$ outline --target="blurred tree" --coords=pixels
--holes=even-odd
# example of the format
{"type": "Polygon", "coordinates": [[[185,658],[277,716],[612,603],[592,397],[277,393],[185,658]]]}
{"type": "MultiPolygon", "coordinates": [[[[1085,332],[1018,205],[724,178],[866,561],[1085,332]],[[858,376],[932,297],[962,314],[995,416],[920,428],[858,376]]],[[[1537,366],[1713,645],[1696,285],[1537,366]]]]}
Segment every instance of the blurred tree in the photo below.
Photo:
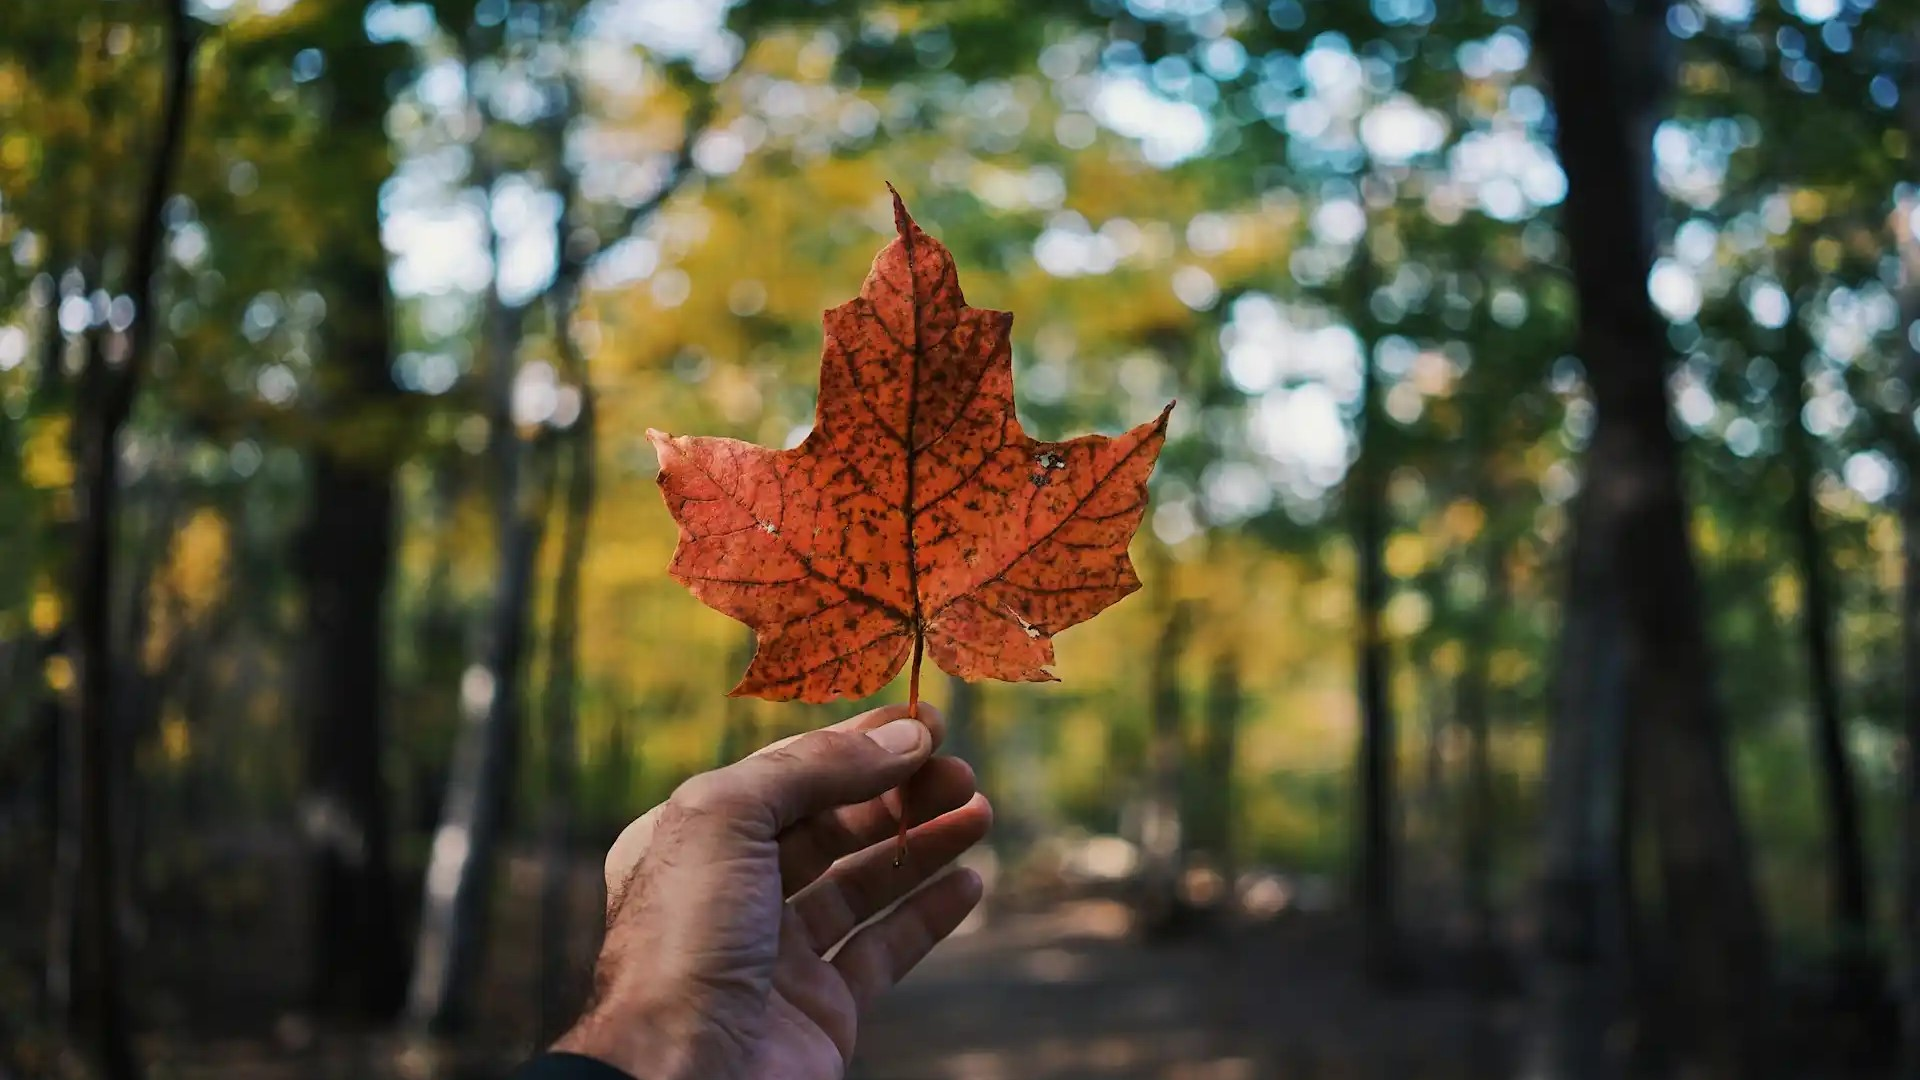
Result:
{"type": "MultiPolygon", "coordinates": [[[[1566,636],[1594,655],[1609,651],[1604,639],[1618,635],[1629,752],[1646,784],[1647,809],[1658,850],[1674,982],[1660,1011],[1685,1018],[1669,1025],[1683,1058],[1719,1076],[1760,1076],[1772,1068],[1767,936],[1752,887],[1751,864],[1734,800],[1688,537],[1687,512],[1666,398],[1668,351],[1645,285],[1652,265],[1653,190],[1652,133],[1668,83],[1667,0],[1641,0],[1622,14],[1602,0],[1541,4],[1535,15],[1556,111],[1558,149],[1567,177],[1566,227],[1580,307],[1578,347],[1594,397],[1597,418],[1584,466],[1566,636]],[[1618,608],[1604,619],[1587,613],[1610,596],[1618,608]],[[1576,638],[1583,620],[1593,620],[1593,637],[1576,638]]],[[[1609,856],[1589,849],[1568,854],[1549,880],[1547,949],[1581,968],[1608,955],[1601,880],[1609,856]]],[[[1559,718],[1567,741],[1593,739],[1592,703],[1559,718]]],[[[1621,780],[1596,770],[1588,798],[1608,799],[1621,780]]],[[[1593,770],[1602,757],[1570,750],[1568,772],[1593,770]]],[[[1569,1038],[1566,1048],[1597,1063],[1600,1046],[1569,1038]]],[[[1566,689],[1595,696],[1603,689],[1575,676],[1566,689]]],[[[1585,801],[1563,798],[1563,814],[1592,813],[1585,801]]],[[[1600,714],[1602,723],[1621,723],[1621,714],[1600,714]]],[[[1568,1073],[1596,1066],[1567,1062],[1568,1073]]],[[[1600,1013],[1605,999],[1586,1004],[1600,1013]]]]}
{"type": "MultiPolygon", "coordinates": [[[[112,603],[121,460],[120,436],[159,338],[158,304],[164,215],[186,135],[197,35],[183,0],[171,0],[160,8],[158,95],[126,237],[116,243],[103,234],[98,216],[88,230],[96,288],[108,289],[125,310],[96,324],[85,337],[72,406],[72,451],[76,523],[67,602],[72,612],[70,653],[75,670],[70,767],[74,794],[72,896],[55,898],[73,909],[72,1032],[77,1045],[103,1076],[136,1077],[141,1070],[133,1049],[124,959],[120,867],[113,830],[125,792],[115,787],[116,689],[112,603]],[[107,277],[108,266],[122,267],[118,280],[107,277]]],[[[106,43],[137,28],[100,13],[94,26],[108,52],[131,53],[124,44],[115,50],[106,43]]],[[[92,197],[104,203],[116,194],[98,176],[92,197]]]]}
{"type": "MultiPolygon", "coordinates": [[[[522,359],[531,314],[544,306],[554,346],[564,359],[575,355],[568,337],[582,276],[592,260],[643,228],[691,174],[693,149],[711,114],[710,90],[685,88],[681,140],[653,193],[620,209],[611,228],[597,234],[574,201],[580,185],[566,136],[580,114],[579,84],[563,59],[556,69],[547,65],[548,50],[569,48],[579,7],[570,0],[526,9],[519,18],[477,9],[470,22],[447,26],[461,46],[474,142],[474,182],[488,198],[492,273],[479,324],[487,375],[487,457],[492,464],[496,573],[483,657],[462,679],[463,718],[426,879],[422,920],[407,1010],[412,1025],[440,1032],[458,1031],[469,1019],[484,947],[497,847],[505,831],[519,743],[536,568],[555,466],[553,440],[545,428],[577,427],[589,401],[578,385],[569,387],[574,412],[562,418],[556,407],[528,416],[520,404],[531,376],[552,385],[555,369],[542,360],[539,377],[522,359]],[[505,164],[529,135],[534,150],[518,149],[528,174],[544,179],[558,204],[553,271],[542,286],[523,298],[506,296],[498,203],[508,186],[505,164]],[[502,119],[496,99],[511,94],[517,79],[541,70],[542,109],[529,124],[502,119]]],[[[570,527],[583,528],[590,488],[566,500],[570,527]]],[[[579,472],[577,454],[594,452],[591,437],[574,430],[574,475],[591,484],[591,474],[579,472]]],[[[577,569],[583,537],[565,558],[577,569]]],[[[584,362],[572,377],[585,378],[584,362]]]]}
{"type": "Polygon", "coordinates": [[[1385,381],[1378,364],[1379,331],[1368,309],[1376,289],[1378,270],[1366,237],[1354,251],[1348,300],[1359,332],[1362,362],[1357,427],[1358,452],[1347,479],[1346,495],[1355,557],[1355,623],[1357,694],[1361,725],[1356,772],[1357,800],[1355,852],[1357,891],[1365,931],[1367,972],[1378,982],[1392,982],[1403,976],[1405,963],[1397,907],[1398,854],[1397,729],[1391,700],[1388,643],[1381,621],[1387,598],[1387,581],[1382,559],[1386,535],[1387,432],[1384,408],[1385,381]]]}
{"type": "Polygon", "coordinates": [[[1505,464],[1499,451],[1503,429],[1493,363],[1485,361],[1476,371],[1478,385],[1462,388],[1473,504],[1480,512],[1476,557],[1468,563],[1474,584],[1468,594],[1478,600],[1462,647],[1462,668],[1456,685],[1456,715],[1467,739],[1461,862],[1468,916],[1471,927],[1471,977],[1482,990],[1492,985],[1496,926],[1492,892],[1495,818],[1493,764],[1491,759],[1492,665],[1507,602],[1507,540],[1495,523],[1505,499],[1505,464]]]}
{"type": "Polygon", "coordinates": [[[1143,858],[1140,905],[1146,933],[1160,936],[1178,931],[1185,923],[1186,903],[1181,886],[1189,847],[1191,820],[1185,813],[1185,785],[1181,782],[1188,766],[1187,711],[1180,670],[1191,640],[1192,611],[1189,602],[1179,595],[1174,564],[1163,555],[1154,559],[1152,598],[1156,613],[1157,631],[1145,669],[1145,689],[1150,725],[1145,796],[1142,801],[1139,837],[1143,858]]]}
{"type": "MultiPolygon", "coordinates": [[[[1900,498],[1902,586],[1899,600],[1902,684],[1900,727],[1906,743],[1902,798],[1903,873],[1897,900],[1899,909],[1898,926],[1904,958],[1902,995],[1903,1043],[1902,1066],[1909,1080],[1920,1076],[1920,750],[1920,653],[1920,481],[1920,447],[1911,433],[1901,440],[1907,479],[1900,498]]],[[[1920,296],[1920,236],[1910,224],[1920,212],[1920,193],[1897,201],[1892,221],[1900,264],[1900,313],[1907,334],[1899,369],[1909,388],[1920,387],[1920,296]]],[[[1908,128],[1913,145],[1920,146],[1920,65],[1915,66],[1915,77],[1909,83],[1908,128]]],[[[1915,38],[1915,54],[1920,56],[1920,37],[1915,38]]]]}
{"type": "Polygon", "coordinates": [[[393,472],[402,452],[402,401],[392,375],[395,335],[387,256],[381,240],[381,189],[393,173],[386,130],[390,83],[405,70],[404,46],[371,42],[364,28],[370,5],[364,0],[339,0],[324,7],[294,47],[318,49],[328,65],[328,119],[312,148],[338,171],[315,212],[328,223],[319,241],[316,269],[326,307],[321,361],[316,367],[311,413],[318,429],[307,454],[311,481],[307,517],[295,537],[294,566],[303,586],[305,623],[297,698],[306,751],[302,817],[316,901],[310,939],[313,1005],[322,1015],[368,1021],[392,1017],[404,988],[404,958],[391,863],[391,820],[383,761],[388,749],[388,604],[397,524],[393,472]]]}
{"type": "MultiPolygon", "coordinates": [[[[574,239],[580,228],[574,173],[564,172],[558,197],[562,211],[555,236],[555,284],[547,296],[546,309],[561,376],[579,390],[578,416],[564,435],[564,490],[562,527],[550,622],[542,719],[547,768],[541,826],[542,850],[538,994],[542,1038],[557,1037],[580,1004],[567,990],[577,981],[578,965],[568,947],[568,871],[573,832],[573,806],[578,797],[578,644],[582,574],[597,484],[596,394],[572,328],[584,266],[574,239]]],[[[564,154],[565,127],[550,123],[550,134],[562,140],[554,152],[564,154]]]]}
{"type": "MultiPolygon", "coordinates": [[[[1870,892],[1854,771],[1846,746],[1838,659],[1833,639],[1836,616],[1829,583],[1829,558],[1822,535],[1815,496],[1817,449],[1802,420],[1807,403],[1805,371],[1815,349],[1804,311],[1812,306],[1814,286],[1810,261],[1811,236],[1792,240],[1782,280],[1799,311],[1785,323],[1776,388],[1784,463],[1789,477],[1788,530],[1793,538],[1798,573],[1802,583],[1802,631],[1807,660],[1815,752],[1827,827],[1829,910],[1850,952],[1857,953],[1868,939],[1870,892]]],[[[1876,993],[1856,981],[1850,998],[1857,1007],[1876,993]]]]}

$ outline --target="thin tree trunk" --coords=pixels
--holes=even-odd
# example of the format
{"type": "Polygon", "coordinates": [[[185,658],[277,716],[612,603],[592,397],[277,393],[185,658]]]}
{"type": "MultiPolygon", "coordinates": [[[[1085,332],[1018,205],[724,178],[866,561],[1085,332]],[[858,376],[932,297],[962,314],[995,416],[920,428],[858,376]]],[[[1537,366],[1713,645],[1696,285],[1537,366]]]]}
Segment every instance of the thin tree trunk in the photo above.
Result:
{"type": "Polygon", "coordinates": [[[113,550],[119,491],[119,436],[130,412],[154,343],[164,205],[174,185],[192,91],[195,42],[184,0],[171,0],[166,9],[166,70],[158,125],[129,252],[128,286],[135,298],[135,317],[125,336],[108,338],[99,330],[90,339],[73,415],[77,523],[71,585],[72,655],[76,669],[77,855],[73,1034],[95,1066],[111,1080],[139,1076],[127,1003],[118,875],[112,832],[120,794],[113,789],[115,712],[112,612],[113,550]]]}
{"type": "Polygon", "coordinates": [[[1612,571],[1587,522],[1594,499],[1583,491],[1576,504],[1544,780],[1544,824],[1539,949],[1542,1014],[1535,1054],[1538,1074],[1552,1080],[1604,1080],[1622,1075],[1624,1063],[1607,1038],[1625,1008],[1627,976],[1623,929],[1628,902],[1618,860],[1626,744],[1626,669],[1623,614],[1611,581],[1612,571]]]}
{"type": "Polygon", "coordinates": [[[1483,455],[1481,493],[1486,522],[1480,542],[1482,589],[1479,610],[1474,613],[1464,651],[1464,664],[1458,687],[1458,714],[1467,739],[1464,815],[1461,850],[1463,881],[1471,935],[1469,976],[1476,990],[1486,990],[1493,981],[1494,947],[1494,914],[1492,896],[1494,797],[1490,743],[1491,661],[1506,600],[1505,547],[1492,524],[1498,501],[1489,474],[1493,467],[1490,453],[1483,455]]]}
{"type": "MultiPolygon", "coordinates": [[[[543,484],[528,467],[540,463],[516,429],[511,407],[525,312],[505,305],[496,282],[489,291],[484,325],[489,354],[489,461],[493,464],[497,580],[482,662],[468,669],[462,680],[463,719],[428,867],[420,932],[406,1011],[410,1026],[440,1034],[460,1031],[469,1019],[486,940],[497,847],[506,826],[520,734],[525,657],[532,602],[534,573],[544,517],[543,484]]],[[[491,168],[480,177],[488,192],[493,191],[491,168]]],[[[500,255],[498,235],[493,238],[496,266],[500,255]]]]}
{"type": "MultiPolygon", "coordinates": [[[[31,706],[36,722],[44,731],[41,762],[48,879],[44,961],[40,988],[43,1019],[51,1030],[65,1024],[72,1010],[74,921],[77,905],[78,869],[77,796],[73,765],[78,760],[76,726],[64,722],[65,702],[36,676],[31,706]]],[[[59,309],[64,298],[63,271],[72,265],[56,232],[46,264],[50,278],[56,283],[45,309],[40,352],[29,394],[28,415],[43,416],[65,410],[72,387],[65,365],[71,342],[59,323],[59,309]]],[[[67,652],[70,634],[64,625],[57,625],[45,635],[34,635],[31,671],[40,672],[67,652]]],[[[38,542],[47,550],[72,550],[72,524],[58,521],[42,525],[38,542]]]]}
{"type": "MultiPolygon", "coordinates": [[[[486,330],[492,354],[489,375],[489,458],[494,464],[498,573],[484,659],[463,677],[463,722],[455,749],[446,798],[430,857],[407,1014],[410,1027],[443,1033],[459,1030],[471,1012],[474,977],[481,965],[496,848],[506,824],[520,724],[520,700],[534,570],[549,485],[537,474],[544,458],[514,432],[512,394],[526,308],[508,308],[500,296],[497,278],[488,292],[486,330]]],[[[556,177],[564,213],[557,240],[555,277],[542,297],[553,311],[571,312],[587,261],[605,246],[581,241],[585,231],[574,223],[575,177],[564,161],[565,122],[549,125],[556,177]]],[[[711,114],[711,95],[698,95],[687,119],[686,138],[660,189],[625,212],[617,239],[624,239],[654,214],[690,173],[692,147],[711,114]]],[[[491,196],[497,171],[482,147],[475,179],[491,196]]],[[[571,367],[576,359],[564,322],[556,320],[555,331],[571,367]]],[[[578,88],[563,79],[568,104],[578,100],[578,88]]],[[[484,131],[492,120],[475,108],[477,129],[484,131]]],[[[468,41],[467,65],[474,67],[479,48],[468,41]]],[[[581,361],[583,410],[590,405],[581,361]]],[[[494,266],[500,265],[499,236],[494,235],[494,266]]]]}
{"type": "Polygon", "coordinates": [[[300,659],[298,713],[306,748],[301,818],[314,905],[309,941],[311,1006],[323,1016],[373,1023],[393,1016],[404,988],[404,966],[390,858],[390,814],[383,768],[387,698],[385,613],[394,556],[395,505],[392,461],[399,393],[391,377],[392,302],[380,232],[379,189],[389,170],[383,123],[387,105],[384,86],[390,67],[382,47],[366,43],[357,11],[344,11],[323,26],[336,78],[329,153],[346,163],[358,182],[342,193],[342,226],[325,236],[322,257],[328,292],[324,374],[315,411],[329,423],[310,451],[311,505],[297,538],[296,563],[304,591],[305,646],[300,659]]]}
{"type": "MultiPolygon", "coordinates": [[[[76,727],[63,722],[64,704],[54,692],[43,692],[33,707],[47,729],[45,775],[49,867],[45,965],[43,975],[44,1006],[50,1026],[59,1026],[70,1012],[73,998],[73,944],[78,878],[77,792],[71,764],[77,760],[76,727]]],[[[71,388],[64,363],[71,343],[57,320],[63,291],[58,284],[47,306],[42,351],[30,397],[30,413],[38,417],[62,408],[71,388]]],[[[40,639],[37,659],[40,671],[69,649],[70,633],[62,624],[40,639]]],[[[71,550],[71,525],[57,522],[46,525],[43,542],[55,550],[71,550]]],[[[60,282],[65,259],[57,250],[48,262],[56,282],[60,282]]]]}
{"type": "Polygon", "coordinates": [[[1655,202],[1650,139],[1668,80],[1666,0],[1638,0],[1629,13],[1616,13],[1606,0],[1554,0],[1538,5],[1537,28],[1556,105],[1558,150],[1569,183],[1564,215],[1581,313],[1578,351],[1585,362],[1598,410],[1587,460],[1579,543],[1607,563],[1606,582],[1620,599],[1629,708],[1635,719],[1633,752],[1645,770],[1647,804],[1658,852],[1673,964],[1671,984],[1682,1061],[1706,1076],[1765,1076],[1772,1067],[1765,1048],[1771,1019],[1769,944],[1751,876],[1751,864],[1729,773],[1723,720],[1716,701],[1680,474],[1679,448],[1669,426],[1665,335],[1647,297],[1655,202]]]}
{"type": "Polygon", "coordinates": [[[566,498],[550,635],[544,715],[546,723],[547,788],[542,820],[541,931],[539,997],[542,1039],[558,1036],[577,1004],[567,990],[576,970],[568,951],[568,862],[578,775],[576,713],[578,674],[578,632],[582,569],[597,484],[597,438],[595,397],[584,366],[568,335],[572,306],[570,294],[552,303],[552,333],[570,362],[563,366],[582,396],[579,416],[567,437],[568,459],[566,498]]]}
{"type": "MultiPolygon", "coordinates": [[[[1815,449],[1801,419],[1805,404],[1804,361],[1813,344],[1797,314],[1786,329],[1787,348],[1781,358],[1778,382],[1780,422],[1790,485],[1789,524],[1796,546],[1796,566],[1803,585],[1802,629],[1813,710],[1813,739],[1826,823],[1830,913],[1841,940],[1842,996],[1859,1006],[1877,991],[1857,984],[1872,968],[1861,969],[1862,951],[1869,949],[1870,885],[1864,850],[1854,769],[1846,747],[1837,655],[1833,643],[1834,612],[1825,546],[1820,531],[1813,489],[1816,476],[1815,449]]],[[[1799,266],[1789,268],[1788,280],[1799,277],[1799,266]]]]}
{"type": "Polygon", "coordinates": [[[416,675],[422,701],[411,721],[416,732],[433,736],[407,756],[404,765],[404,794],[395,809],[397,833],[430,833],[437,827],[439,806],[446,789],[447,748],[459,724],[459,678],[471,654],[467,640],[472,613],[461,604],[454,587],[454,564],[466,539],[457,526],[462,491],[467,483],[468,455],[456,449],[433,461],[431,486],[425,500],[434,550],[422,589],[421,613],[415,634],[421,659],[416,675]]]}
{"type": "Polygon", "coordinates": [[[1450,725],[1458,711],[1457,696],[1451,710],[1446,703],[1441,677],[1430,660],[1416,663],[1420,696],[1425,708],[1426,728],[1422,753],[1420,802],[1426,816],[1436,821],[1446,811],[1445,745],[1450,725]]]}
{"type": "Polygon", "coordinates": [[[1235,786],[1240,718],[1243,702],[1240,649],[1229,644],[1217,652],[1210,670],[1205,705],[1205,736],[1202,753],[1201,776],[1206,804],[1207,844],[1229,891],[1232,887],[1237,872],[1235,816],[1237,805],[1235,786]]]}
{"type": "Polygon", "coordinates": [[[1188,604],[1174,596],[1173,565],[1169,559],[1160,571],[1162,614],[1159,636],[1147,667],[1147,694],[1151,725],[1148,794],[1142,826],[1146,920],[1151,933],[1172,929],[1181,915],[1180,879],[1185,863],[1187,821],[1183,812],[1183,780],[1186,758],[1184,705],[1179,669],[1186,647],[1191,622],[1188,604]]]}
{"type": "Polygon", "coordinates": [[[407,1011],[412,1026],[438,1033],[458,1032],[469,1019],[485,944],[497,847],[506,828],[520,732],[522,689],[535,564],[542,531],[542,483],[523,476],[521,456],[528,449],[508,427],[501,439],[514,445],[496,447],[494,458],[499,470],[497,521],[497,588],[483,662],[468,669],[462,680],[463,721],[426,877],[426,892],[407,1011]]]}
{"type": "MultiPolygon", "coordinates": [[[[1348,480],[1348,499],[1356,566],[1356,692],[1361,724],[1357,751],[1356,876],[1368,977],[1380,983],[1400,978],[1403,963],[1397,907],[1398,856],[1396,830],[1396,726],[1389,694],[1388,652],[1381,619],[1388,585],[1382,560],[1386,529],[1384,440],[1385,430],[1381,380],[1369,333],[1361,335],[1367,347],[1362,378],[1357,457],[1348,480]]],[[[1363,310],[1371,295],[1376,271],[1370,251],[1364,242],[1355,256],[1353,299],[1363,310]]]]}
{"type": "MultiPolygon", "coordinates": [[[[1903,689],[1901,727],[1904,737],[1902,827],[1903,848],[1898,926],[1903,963],[1902,980],[1903,1077],[1920,1080],[1920,442],[1902,422],[1897,445],[1902,452],[1905,480],[1899,506],[1902,534],[1903,579],[1900,606],[1903,689]]],[[[1908,198],[1898,208],[1890,225],[1898,239],[1902,271],[1900,295],[1902,325],[1909,328],[1901,371],[1909,386],[1920,386],[1920,340],[1916,340],[1910,328],[1920,324],[1920,242],[1906,223],[1920,206],[1920,199],[1908,198]]],[[[1909,130],[1920,137],[1920,76],[1909,82],[1909,130]]]]}
{"type": "MultiPolygon", "coordinates": [[[[77,760],[74,725],[66,723],[66,710],[58,694],[43,691],[33,703],[34,712],[45,732],[42,763],[49,864],[46,930],[46,950],[42,982],[43,1017],[52,1029],[67,1021],[73,1005],[73,953],[78,877],[77,793],[72,762],[77,760]]],[[[63,625],[47,636],[35,638],[35,657],[41,671],[66,652],[69,632],[63,625]]]]}
{"type": "Polygon", "coordinates": [[[113,788],[122,793],[114,826],[116,870],[121,880],[122,921],[136,947],[145,941],[143,863],[138,854],[146,849],[151,821],[137,758],[140,746],[157,728],[164,699],[166,675],[179,653],[163,657],[150,670],[146,659],[153,579],[161,559],[169,552],[178,526],[180,488],[173,470],[172,438],[164,433],[157,438],[161,445],[148,469],[144,482],[129,486],[122,515],[136,546],[122,576],[123,593],[114,627],[117,675],[115,709],[113,788]]]}

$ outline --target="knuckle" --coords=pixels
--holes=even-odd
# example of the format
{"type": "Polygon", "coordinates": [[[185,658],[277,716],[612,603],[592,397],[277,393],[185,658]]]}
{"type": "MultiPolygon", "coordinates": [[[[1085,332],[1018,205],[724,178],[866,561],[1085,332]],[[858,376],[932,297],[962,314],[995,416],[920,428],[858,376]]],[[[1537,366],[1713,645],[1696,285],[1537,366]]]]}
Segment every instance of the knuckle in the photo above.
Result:
{"type": "Polygon", "coordinates": [[[863,733],[831,730],[820,730],[811,733],[796,742],[793,748],[809,762],[828,761],[859,755],[878,748],[876,744],[863,733]]]}
{"type": "Polygon", "coordinates": [[[737,804],[738,798],[733,785],[716,771],[696,775],[683,782],[675,791],[664,808],[663,818],[677,826],[683,826],[696,819],[709,815],[724,814],[737,804]]]}
{"type": "Polygon", "coordinates": [[[766,752],[763,756],[763,766],[772,773],[783,773],[805,765],[815,755],[809,746],[810,735],[791,744],[766,752]]]}

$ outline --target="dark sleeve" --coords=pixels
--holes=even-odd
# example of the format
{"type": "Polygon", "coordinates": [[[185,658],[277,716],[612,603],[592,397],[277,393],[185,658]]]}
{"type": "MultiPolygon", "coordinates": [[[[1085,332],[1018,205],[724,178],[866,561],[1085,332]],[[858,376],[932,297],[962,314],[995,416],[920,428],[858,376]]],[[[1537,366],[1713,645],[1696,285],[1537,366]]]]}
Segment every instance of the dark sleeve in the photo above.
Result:
{"type": "Polygon", "coordinates": [[[636,1080],[623,1071],[594,1058],[576,1054],[555,1052],[539,1055],[511,1074],[510,1080],[636,1080]]]}

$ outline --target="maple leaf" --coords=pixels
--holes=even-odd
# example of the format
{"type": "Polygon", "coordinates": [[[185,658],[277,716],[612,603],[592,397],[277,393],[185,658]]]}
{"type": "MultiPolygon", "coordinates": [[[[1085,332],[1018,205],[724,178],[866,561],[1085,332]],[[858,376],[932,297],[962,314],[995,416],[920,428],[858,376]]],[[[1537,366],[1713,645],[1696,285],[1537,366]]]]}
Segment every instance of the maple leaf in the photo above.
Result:
{"type": "Polygon", "coordinates": [[[968,680],[1051,681],[1052,635],[1091,617],[1140,587],[1126,550],[1146,508],[1146,480],[1163,443],[1171,404],[1155,419],[1115,438],[1093,435],[1060,442],[1034,441],[1023,432],[1014,414],[1009,313],[966,307],[950,251],[919,228],[894,192],[897,237],[878,254],[858,297],[826,312],[816,425],[802,444],[784,452],[726,438],[671,436],[648,430],[660,459],[659,483],[681,535],[669,569],[700,601],[754,628],[758,651],[733,694],[816,702],[873,694],[913,658],[911,701],[917,701],[921,648],[947,673],[968,680]]]}

